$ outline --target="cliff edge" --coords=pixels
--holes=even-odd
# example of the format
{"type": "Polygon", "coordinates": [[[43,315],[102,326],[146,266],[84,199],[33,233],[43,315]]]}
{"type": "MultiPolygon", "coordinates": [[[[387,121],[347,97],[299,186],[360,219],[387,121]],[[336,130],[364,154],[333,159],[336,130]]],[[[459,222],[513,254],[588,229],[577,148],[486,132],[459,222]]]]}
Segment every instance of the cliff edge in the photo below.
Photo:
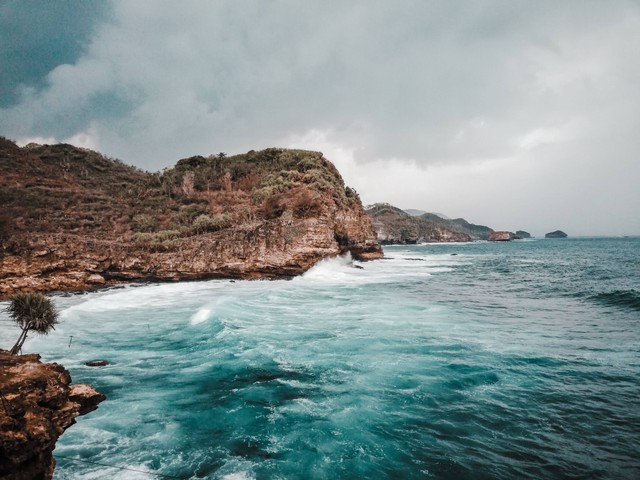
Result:
{"type": "Polygon", "coordinates": [[[7,480],[51,479],[56,464],[52,454],[57,439],[67,428],[74,424],[77,416],[93,411],[106,397],[87,385],[72,385],[69,373],[61,365],[41,363],[39,355],[34,354],[15,356],[0,349],[0,478],[7,480]]]}
{"type": "Polygon", "coordinates": [[[345,185],[337,169],[319,152],[273,148],[234,156],[218,155],[188,157],[178,161],[174,168],[155,173],[145,172],[89,150],[67,145],[28,145],[23,148],[0,136],[0,269],[0,298],[22,291],[76,290],[125,282],[146,281],[172,281],[212,278],[277,278],[299,275],[323,258],[350,252],[358,260],[380,259],[383,255],[370,219],[365,213],[357,193],[345,185]]]}

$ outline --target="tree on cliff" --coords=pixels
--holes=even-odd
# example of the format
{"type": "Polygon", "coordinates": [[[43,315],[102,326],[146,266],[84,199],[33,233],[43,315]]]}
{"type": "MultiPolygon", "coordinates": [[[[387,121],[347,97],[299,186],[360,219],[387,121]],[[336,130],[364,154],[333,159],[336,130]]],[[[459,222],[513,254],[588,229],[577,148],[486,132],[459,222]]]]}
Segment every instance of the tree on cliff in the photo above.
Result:
{"type": "Polygon", "coordinates": [[[22,330],[20,335],[16,343],[11,350],[10,353],[14,355],[21,351],[23,345],[27,337],[29,331],[34,331],[39,334],[48,334],[54,327],[57,322],[58,314],[52,301],[43,295],[38,293],[21,293],[11,297],[7,310],[9,314],[16,322],[22,330]]]}

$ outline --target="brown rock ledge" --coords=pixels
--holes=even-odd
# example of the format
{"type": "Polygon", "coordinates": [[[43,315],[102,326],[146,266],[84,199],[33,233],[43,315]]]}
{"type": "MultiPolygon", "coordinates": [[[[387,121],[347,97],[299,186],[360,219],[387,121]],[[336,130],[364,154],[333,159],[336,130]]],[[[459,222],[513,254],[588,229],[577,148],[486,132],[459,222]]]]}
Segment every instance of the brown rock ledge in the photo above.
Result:
{"type": "Polygon", "coordinates": [[[69,372],[61,365],[54,363],[42,363],[38,354],[12,356],[6,351],[0,349],[0,478],[6,480],[51,479],[55,466],[55,460],[52,455],[57,439],[69,427],[74,424],[76,417],[93,411],[106,397],[87,385],[72,385],[69,372]]]}

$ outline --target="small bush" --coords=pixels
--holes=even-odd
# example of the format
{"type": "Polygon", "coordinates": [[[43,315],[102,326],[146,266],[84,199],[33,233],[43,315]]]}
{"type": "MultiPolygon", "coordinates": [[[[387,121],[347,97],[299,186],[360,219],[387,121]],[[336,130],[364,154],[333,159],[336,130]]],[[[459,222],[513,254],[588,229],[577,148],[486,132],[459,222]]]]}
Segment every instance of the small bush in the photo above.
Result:
{"type": "Polygon", "coordinates": [[[207,213],[208,209],[204,205],[198,204],[191,204],[189,205],[181,206],[178,212],[172,216],[172,223],[177,227],[191,227],[194,221],[197,217],[207,213]]]}
{"type": "Polygon", "coordinates": [[[177,230],[165,230],[163,231],[155,232],[151,233],[147,232],[136,233],[133,238],[134,242],[141,245],[145,245],[156,246],[167,242],[176,240],[182,237],[182,233],[177,230]]]}
{"type": "Polygon", "coordinates": [[[138,214],[133,217],[131,226],[133,231],[138,232],[154,232],[157,228],[157,220],[153,217],[147,214],[138,214]]]}
{"type": "Polygon", "coordinates": [[[231,217],[225,213],[220,215],[215,215],[213,218],[208,215],[201,215],[196,218],[193,223],[192,228],[195,233],[203,233],[208,232],[217,231],[230,225],[231,221],[231,217]]]}
{"type": "Polygon", "coordinates": [[[259,202],[264,200],[271,196],[285,192],[298,184],[300,179],[300,173],[293,170],[283,170],[276,174],[269,175],[261,185],[261,186],[253,191],[253,195],[254,201],[259,202]]]}
{"type": "Polygon", "coordinates": [[[281,195],[272,195],[267,197],[263,203],[260,208],[260,212],[265,219],[273,219],[278,218],[282,215],[285,210],[285,206],[281,195]]]}

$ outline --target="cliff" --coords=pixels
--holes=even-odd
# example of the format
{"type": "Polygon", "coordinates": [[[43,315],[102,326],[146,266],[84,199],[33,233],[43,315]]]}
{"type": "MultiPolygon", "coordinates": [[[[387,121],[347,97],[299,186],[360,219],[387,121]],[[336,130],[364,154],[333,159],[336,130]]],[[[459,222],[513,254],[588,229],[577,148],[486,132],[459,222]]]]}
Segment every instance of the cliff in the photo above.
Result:
{"type": "Polygon", "coordinates": [[[355,259],[381,259],[382,253],[369,218],[365,213],[357,193],[345,185],[336,168],[318,152],[275,148],[228,157],[224,154],[183,158],[172,168],[159,173],[145,172],[89,150],[67,145],[31,145],[21,148],[0,137],[0,273],[0,298],[21,291],[75,290],[124,282],[143,281],[171,281],[225,277],[249,279],[287,277],[302,273],[323,258],[351,252],[355,259]]]}
{"type": "Polygon", "coordinates": [[[57,439],[67,428],[74,424],[77,416],[93,411],[105,397],[86,385],[72,385],[70,375],[61,365],[41,363],[37,354],[14,356],[0,349],[0,478],[7,480],[40,479],[52,479],[55,463],[52,453],[57,439]]]}
{"type": "Polygon", "coordinates": [[[472,224],[463,219],[450,220],[431,213],[426,213],[416,216],[391,205],[383,203],[378,203],[367,208],[366,212],[371,217],[379,241],[383,244],[412,244],[426,242],[463,242],[481,239],[486,239],[493,230],[488,227],[472,224]]]}

